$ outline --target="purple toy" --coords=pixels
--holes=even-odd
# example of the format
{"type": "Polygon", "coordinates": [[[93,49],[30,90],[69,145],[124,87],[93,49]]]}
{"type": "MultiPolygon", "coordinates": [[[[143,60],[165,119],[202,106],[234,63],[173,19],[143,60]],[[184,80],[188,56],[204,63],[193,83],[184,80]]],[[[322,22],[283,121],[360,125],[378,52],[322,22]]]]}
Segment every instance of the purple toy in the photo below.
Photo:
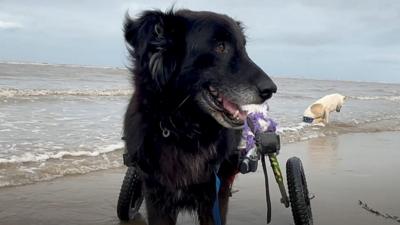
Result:
{"type": "Polygon", "coordinates": [[[266,103],[259,105],[248,105],[243,107],[243,110],[247,111],[247,120],[245,120],[242,136],[246,144],[244,155],[248,153],[252,149],[256,148],[255,143],[255,133],[262,132],[276,132],[277,124],[275,121],[268,117],[268,113],[269,107],[266,103]],[[250,120],[253,124],[254,130],[252,131],[248,123],[250,120]]]}
{"type": "Polygon", "coordinates": [[[247,118],[246,118],[242,134],[241,149],[241,155],[242,159],[240,165],[240,172],[243,174],[250,172],[256,172],[258,166],[258,161],[260,158],[260,153],[256,145],[256,136],[263,135],[267,133],[275,133],[276,129],[277,123],[268,117],[268,105],[265,103],[260,105],[248,105],[243,107],[243,110],[247,112],[247,118]]]}

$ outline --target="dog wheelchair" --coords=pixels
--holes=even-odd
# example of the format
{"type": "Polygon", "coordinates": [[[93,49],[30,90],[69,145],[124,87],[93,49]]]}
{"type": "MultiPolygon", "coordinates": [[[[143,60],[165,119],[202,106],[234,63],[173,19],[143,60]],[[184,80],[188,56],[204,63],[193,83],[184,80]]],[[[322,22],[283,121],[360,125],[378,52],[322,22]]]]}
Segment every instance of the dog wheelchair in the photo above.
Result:
{"type": "Polygon", "coordinates": [[[257,147],[255,151],[250,152],[245,156],[240,165],[240,172],[243,174],[256,171],[258,166],[258,160],[261,159],[264,174],[266,191],[267,217],[267,223],[271,223],[271,203],[269,189],[269,185],[265,157],[269,157],[270,164],[281,194],[281,203],[287,208],[291,205],[292,214],[294,219],[295,225],[312,225],[313,223],[312,213],[309,194],[305,175],[301,160],[296,157],[292,157],[287,160],[286,165],[287,184],[289,192],[289,197],[287,194],[282,173],[280,167],[277,157],[280,149],[280,137],[274,132],[264,132],[256,134],[255,138],[257,147]]]}
{"type": "MultiPolygon", "coordinates": [[[[286,163],[286,171],[289,196],[286,191],[283,177],[277,157],[280,149],[280,137],[274,132],[255,133],[255,139],[257,148],[253,151],[248,153],[240,159],[239,169],[242,174],[256,171],[258,166],[258,161],[261,159],[265,180],[267,212],[267,223],[271,222],[271,203],[269,191],[269,185],[265,157],[269,158],[270,164],[282,197],[281,202],[286,208],[291,207],[295,225],[312,225],[313,221],[309,194],[305,175],[301,160],[296,157],[289,158],[286,163]]],[[[125,221],[133,219],[139,212],[140,207],[143,201],[142,184],[138,170],[135,166],[128,167],[123,181],[119,196],[117,208],[117,212],[119,219],[125,221]]]]}

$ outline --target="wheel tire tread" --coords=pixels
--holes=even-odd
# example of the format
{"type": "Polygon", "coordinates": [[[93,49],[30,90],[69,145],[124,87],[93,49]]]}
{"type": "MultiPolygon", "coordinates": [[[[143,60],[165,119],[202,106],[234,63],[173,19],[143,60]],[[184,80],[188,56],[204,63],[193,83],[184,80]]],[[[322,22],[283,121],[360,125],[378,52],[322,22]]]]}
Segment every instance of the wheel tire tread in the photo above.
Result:
{"type": "Polygon", "coordinates": [[[305,177],[302,165],[300,159],[296,157],[293,157],[288,160],[286,165],[287,173],[287,179],[290,199],[291,207],[294,219],[296,225],[312,225],[313,223],[312,216],[310,208],[311,206],[307,204],[306,199],[310,196],[304,196],[303,184],[302,179],[302,175],[304,178],[304,187],[308,193],[307,187],[307,183],[305,177]]]}
{"type": "Polygon", "coordinates": [[[135,186],[140,185],[141,185],[141,180],[140,182],[139,176],[136,170],[136,168],[132,167],[128,167],[127,171],[123,180],[123,182],[120,191],[117,206],[117,214],[119,219],[124,221],[128,221],[130,218],[129,214],[130,212],[131,202],[133,193],[135,186]]]}

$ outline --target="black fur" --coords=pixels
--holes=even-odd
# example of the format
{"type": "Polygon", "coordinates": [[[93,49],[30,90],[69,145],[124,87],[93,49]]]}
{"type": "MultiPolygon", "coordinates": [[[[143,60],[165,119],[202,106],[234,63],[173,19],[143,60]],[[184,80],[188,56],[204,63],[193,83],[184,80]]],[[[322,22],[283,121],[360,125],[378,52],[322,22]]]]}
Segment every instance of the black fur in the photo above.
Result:
{"type": "Polygon", "coordinates": [[[215,87],[226,99],[238,105],[262,103],[276,91],[276,86],[265,73],[250,60],[245,49],[245,38],[240,23],[227,16],[209,12],[195,12],[187,10],[181,10],[174,12],[146,11],[134,20],[127,16],[125,23],[125,37],[131,57],[134,88],[134,92],[125,115],[124,128],[126,147],[143,174],[144,185],[149,225],[175,224],[177,215],[180,210],[198,211],[200,224],[213,224],[211,210],[216,197],[214,171],[218,167],[222,185],[219,195],[223,224],[225,220],[229,195],[229,189],[237,170],[237,146],[240,140],[241,131],[217,118],[221,115],[213,113],[202,96],[210,86],[215,87]],[[168,137],[162,135],[170,130],[168,137]]]}

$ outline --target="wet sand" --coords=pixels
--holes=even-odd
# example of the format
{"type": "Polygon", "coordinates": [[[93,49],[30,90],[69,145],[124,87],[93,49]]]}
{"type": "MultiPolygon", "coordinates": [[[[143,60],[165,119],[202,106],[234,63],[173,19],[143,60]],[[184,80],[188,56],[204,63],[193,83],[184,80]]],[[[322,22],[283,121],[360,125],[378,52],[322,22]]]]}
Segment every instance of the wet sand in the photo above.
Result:
{"type": "MultiPolygon", "coordinates": [[[[297,156],[302,159],[306,173],[310,192],[316,196],[311,202],[314,216],[314,225],[332,225],[337,224],[356,225],[399,224],[399,222],[374,215],[361,208],[357,201],[363,201],[376,210],[396,216],[400,216],[400,132],[383,132],[381,133],[346,134],[335,137],[325,137],[314,139],[304,142],[284,145],[279,156],[279,160],[284,168],[284,163],[290,156],[297,156]]],[[[125,169],[112,169],[79,176],[69,176],[51,181],[16,187],[0,188],[0,225],[41,224],[47,225],[58,224],[121,224],[116,216],[116,206],[119,189],[125,169]]],[[[233,188],[239,190],[231,199],[228,224],[265,224],[265,205],[264,182],[261,169],[256,173],[248,175],[239,175],[233,188]]],[[[272,224],[294,224],[292,218],[290,209],[285,209],[279,201],[279,192],[271,176],[270,178],[272,199],[272,224]]],[[[178,224],[197,224],[195,218],[186,213],[179,217],[178,224]]],[[[122,224],[146,224],[140,219],[131,223],[122,224]]]]}

